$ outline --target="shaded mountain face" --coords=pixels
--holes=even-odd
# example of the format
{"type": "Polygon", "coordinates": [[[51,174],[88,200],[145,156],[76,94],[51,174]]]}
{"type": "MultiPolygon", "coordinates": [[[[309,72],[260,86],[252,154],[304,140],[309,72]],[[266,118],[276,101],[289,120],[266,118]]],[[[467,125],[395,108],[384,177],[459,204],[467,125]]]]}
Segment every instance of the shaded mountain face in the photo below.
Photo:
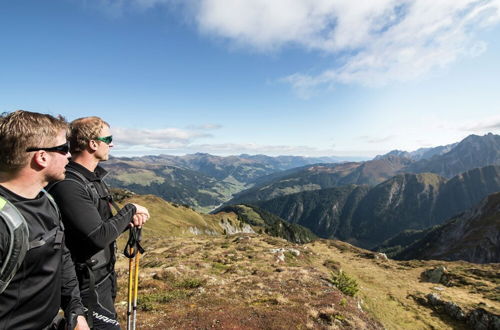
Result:
{"type": "Polygon", "coordinates": [[[475,169],[448,180],[437,175],[429,173],[421,174],[404,174],[398,175],[372,188],[368,186],[350,186],[298,193],[265,201],[255,202],[258,206],[290,222],[299,224],[311,229],[318,236],[326,238],[338,238],[363,247],[373,247],[404,230],[411,229],[423,229],[433,225],[439,224],[453,216],[473,206],[486,196],[494,192],[500,191],[500,166],[490,166],[480,169],[475,169]]]}
{"type": "Polygon", "coordinates": [[[439,226],[427,230],[424,237],[418,240],[400,252],[394,255],[394,259],[405,260],[414,259],[459,260],[463,260],[476,263],[500,263],[500,193],[496,193],[489,196],[473,209],[466,212],[454,218],[439,226]]]}

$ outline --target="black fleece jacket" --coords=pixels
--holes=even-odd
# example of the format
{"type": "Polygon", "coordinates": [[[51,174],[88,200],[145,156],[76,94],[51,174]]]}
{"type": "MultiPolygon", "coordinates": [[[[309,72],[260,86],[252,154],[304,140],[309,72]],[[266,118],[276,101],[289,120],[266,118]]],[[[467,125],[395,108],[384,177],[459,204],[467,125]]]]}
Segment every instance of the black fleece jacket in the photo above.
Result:
{"type": "MultiPolygon", "coordinates": [[[[10,201],[22,214],[28,225],[30,242],[39,240],[54,228],[58,227],[59,235],[54,235],[44,239],[47,243],[29,250],[16,274],[4,292],[0,296],[0,329],[40,329],[49,325],[57,314],[60,307],[64,309],[67,317],[72,313],[79,315],[85,315],[80,297],[80,293],[73,263],[69,251],[66,247],[58,213],[43,191],[35,199],[26,199],[1,186],[0,187],[0,194],[10,201]]],[[[8,235],[1,235],[2,240],[9,239],[8,235]]],[[[6,244],[0,244],[5,248],[6,244]]]]}
{"type": "MultiPolygon", "coordinates": [[[[94,271],[97,283],[114,269],[115,251],[115,241],[128,226],[137,210],[133,204],[126,204],[116,215],[112,215],[109,198],[101,197],[96,205],[81,179],[67,170],[66,179],[51,186],[50,191],[60,208],[67,237],[67,245],[76,264],[82,263],[101,250],[108,249],[112,257],[108,266],[103,270],[94,271]]],[[[105,191],[109,191],[103,180],[107,173],[100,165],[92,172],[76,162],[70,162],[66,168],[80,173],[91,182],[105,191]]],[[[77,269],[77,273],[81,290],[88,288],[88,279],[77,269]]]]}

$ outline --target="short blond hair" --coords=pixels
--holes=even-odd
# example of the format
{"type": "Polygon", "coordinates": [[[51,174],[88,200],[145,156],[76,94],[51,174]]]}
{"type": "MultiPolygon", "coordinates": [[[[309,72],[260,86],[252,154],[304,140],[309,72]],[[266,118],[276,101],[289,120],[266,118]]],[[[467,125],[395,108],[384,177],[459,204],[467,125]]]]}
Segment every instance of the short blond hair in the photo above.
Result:
{"type": "Polygon", "coordinates": [[[70,128],[69,139],[70,143],[71,153],[78,154],[86,149],[90,140],[94,140],[99,137],[99,135],[104,126],[110,127],[110,125],[99,117],[94,116],[76,119],[70,123],[70,128]]]}
{"type": "Polygon", "coordinates": [[[50,115],[22,110],[18,110],[10,113],[3,113],[0,117],[0,171],[5,172],[16,172],[28,164],[30,157],[30,153],[26,151],[29,148],[54,147],[58,136],[62,130],[68,131],[68,125],[65,119],[60,115],[56,117],[50,115]]]}

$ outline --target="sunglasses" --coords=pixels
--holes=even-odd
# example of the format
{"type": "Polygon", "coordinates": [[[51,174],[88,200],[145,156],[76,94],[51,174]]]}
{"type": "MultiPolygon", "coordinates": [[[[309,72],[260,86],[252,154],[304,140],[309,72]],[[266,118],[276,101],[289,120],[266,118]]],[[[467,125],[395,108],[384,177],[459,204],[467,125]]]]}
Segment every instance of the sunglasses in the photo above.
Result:
{"type": "Polygon", "coordinates": [[[26,152],[38,151],[42,150],[50,152],[59,152],[65,154],[67,154],[70,150],[70,146],[69,141],[67,141],[63,144],[58,146],[53,147],[49,147],[45,148],[44,147],[36,148],[30,148],[26,149],[26,152]]]}
{"type": "Polygon", "coordinates": [[[109,145],[112,141],[113,139],[112,135],[103,137],[98,137],[94,140],[98,140],[103,142],[109,145]]]}

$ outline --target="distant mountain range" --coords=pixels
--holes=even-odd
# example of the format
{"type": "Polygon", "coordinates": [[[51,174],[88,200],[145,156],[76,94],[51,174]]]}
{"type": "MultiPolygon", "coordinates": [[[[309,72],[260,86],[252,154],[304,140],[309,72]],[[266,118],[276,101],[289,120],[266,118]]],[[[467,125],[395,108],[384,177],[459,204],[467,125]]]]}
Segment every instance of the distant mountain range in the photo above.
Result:
{"type": "Polygon", "coordinates": [[[421,148],[417,150],[412,152],[397,150],[390,151],[389,153],[382,155],[378,155],[373,159],[381,159],[390,156],[392,156],[408,158],[414,161],[417,161],[432,158],[430,157],[442,155],[448,152],[455,147],[459,143],[454,143],[445,146],[441,146],[430,148],[421,148]]]}
{"type": "Polygon", "coordinates": [[[171,201],[193,207],[200,211],[209,212],[222,205],[238,204],[270,199],[294,193],[336,187],[353,184],[374,186],[396,175],[404,173],[435,173],[445,178],[449,178],[474,168],[500,164],[500,135],[488,134],[484,136],[471,135],[459,143],[434,148],[420,149],[414,152],[394,151],[371,160],[359,162],[337,162],[338,158],[330,157],[314,158],[290,156],[273,157],[262,155],[246,155],[222,157],[201,153],[183,156],[162,155],[126,158],[127,157],[113,158],[102,165],[111,171],[108,180],[112,186],[129,189],[141,194],[154,194],[171,201]]]}
{"type": "Polygon", "coordinates": [[[373,185],[377,184],[395,175],[411,163],[410,159],[392,156],[388,156],[383,158],[364,162],[351,162],[336,164],[318,164],[306,166],[279,173],[266,177],[260,178],[256,185],[235,195],[227,204],[249,203],[254,201],[265,200],[304,191],[316,190],[353,184],[362,185],[362,184],[373,185]]]}
{"type": "Polygon", "coordinates": [[[452,148],[448,152],[415,162],[408,166],[405,170],[407,172],[420,173],[429,172],[438,174],[444,177],[449,178],[471,169],[488,165],[500,165],[500,135],[494,135],[490,133],[484,136],[470,135],[452,148]]]}
{"type": "MultiPolygon", "coordinates": [[[[113,158],[103,165],[111,171],[107,181],[114,187],[125,188],[140,194],[153,194],[173,202],[205,212],[234,213],[240,222],[260,226],[264,232],[302,243],[314,239],[315,235],[325,238],[337,238],[364,248],[378,247],[389,254],[403,258],[415,256],[424,249],[417,242],[432,236],[435,240],[449,237],[450,242],[469,235],[465,223],[479,224],[456,215],[467,211],[489,195],[500,191],[500,135],[487,134],[483,136],[470,135],[459,143],[409,152],[395,150],[368,161],[331,163],[337,159],[325,158],[252,156],[246,155],[222,157],[205,154],[178,156],[163,155],[128,158],[113,158]],[[456,223],[460,223],[462,232],[452,237],[450,233],[457,233],[458,227],[438,227],[452,217],[456,223]],[[404,250],[412,246],[412,250],[404,250]]],[[[490,260],[487,253],[468,255],[469,260],[490,260]]],[[[442,258],[455,258],[453,252],[439,252],[442,258]]],[[[481,249],[488,244],[482,242],[481,249]]]]}
{"type": "Polygon", "coordinates": [[[231,198],[232,195],[252,185],[252,182],[264,176],[298,166],[320,162],[333,161],[337,158],[311,158],[296,156],[286,156],[272,157],[261,155],[250,156],[246,155],[222,157],[198,153],[184,156],[173,156],[167,155],[136,157],[113,157],[102,165],[110,171],[108,178],[109,185],[119,188],[125,188],[140,194],[153,194],[174,202],[191,206],[198,210],[207,212],[231,198]]]}
{"type": "Polygon", "coordinates": [[[353,185],[295,193],[267,200],[254,202],[254,204],[290,222],[299,224],[310,229],[320,237],[341,239],[362,247],[372,247],[404,230],[411,229],[423,229],[433,225],[440,224],[454,215],[471,207],[490,194],[500,190],[500,166],[489,166],[471,170],[448,180],[435,174],[428,173],[420,174],[399,174],[373,187],[353,185]]]}
{"type": "Polygon", "coordinates": [[[375,157],[372,161],[332,164],[317,164],[302,167],[260,178],[253,187],[238,193],[232,199],[225,203],[226,205],[271,199],[276,197],[304,191],[315,190],[353,184],[362,184],[375,185],[393,176],[403,173],[434,173],[446,178],[450,178],[459,174],[475,168],[491,165],[500,165],[500,135],[490,134],[483,136],[470,135],[459,143],[428,149],[420,149],[412,153],[405,152],[396,150],[384,155],[375,157]]]}

